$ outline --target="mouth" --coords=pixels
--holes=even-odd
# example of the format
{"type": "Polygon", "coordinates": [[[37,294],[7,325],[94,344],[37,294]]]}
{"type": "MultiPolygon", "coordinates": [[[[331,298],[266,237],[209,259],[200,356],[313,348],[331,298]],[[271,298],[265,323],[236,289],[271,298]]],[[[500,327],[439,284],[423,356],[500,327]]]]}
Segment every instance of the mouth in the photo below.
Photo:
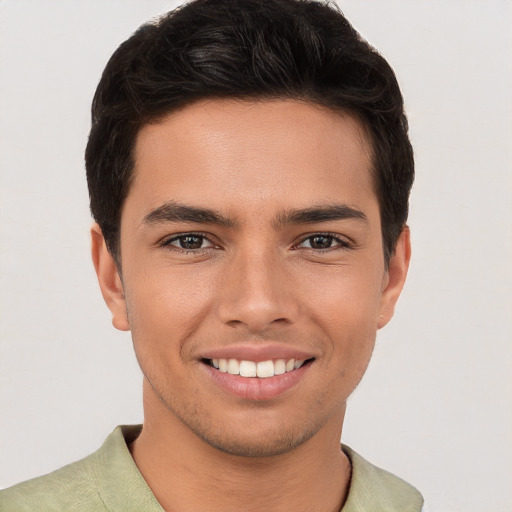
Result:
{"type": "Polygon", "coordinates": [[[263,361],[258,361],[218,358],[220,359],[202,359],[201,362],[221,373],[226,373],[230,375],[239,376],[243,378],[250,378],[267,379],[273,377],[291,373],[313,362],[314,358],[302,360],[296,359],[271,359],[263,361]]]}

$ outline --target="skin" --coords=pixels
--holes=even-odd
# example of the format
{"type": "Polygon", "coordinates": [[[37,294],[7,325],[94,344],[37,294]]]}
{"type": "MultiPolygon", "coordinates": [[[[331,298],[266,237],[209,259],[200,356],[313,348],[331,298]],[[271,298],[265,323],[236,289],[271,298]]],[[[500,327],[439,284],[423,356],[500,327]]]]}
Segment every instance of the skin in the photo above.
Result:
{"type": "Polygon", "coordinates": [[[354,118],[315,105],[289,100],[259,101],[214,100],[198,102],[141,129],[135,147],[135,177],[121,213],[121,275],[108,252],[98,225],[92,228],[92,253],[102,292],[117,329],[131,330],[137,358],[144,374],[144,429],[131,447],[133,458],[164,510],[252,511],[271,506],[272,511],[338,511],[346,499],[351,467],[339,446],[347,399],[362,378],[371,356],[377,330],[390,320],[405,279],[410,256],[409,231],[405,227],[387,268],[384,262],[379,208],[370,173],[371,152],[363,129],[354,118]],[[285,346],[313,356],[297,384],[270,400],[253,400],[228,393],[212,380],[201,357],[205,352],[242,343],[253,346],[285,346]],[[223,217],[226,223],[198,222],[152,213],[169,204],[211,209],[223,217]],[[290,219],[290,212],[334,205],[348,207],[362,215],[325,219],[290,219]],[[185,234],[195,234],[193,249],[182,249],[185,234]]]}

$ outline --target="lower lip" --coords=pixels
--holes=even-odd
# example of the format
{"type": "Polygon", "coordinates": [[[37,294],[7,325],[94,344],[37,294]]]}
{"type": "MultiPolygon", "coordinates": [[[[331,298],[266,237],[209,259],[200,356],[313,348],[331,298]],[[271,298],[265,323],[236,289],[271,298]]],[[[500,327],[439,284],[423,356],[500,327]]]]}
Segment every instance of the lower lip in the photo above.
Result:
{"type": "Polygon", "coordinates": [[[204,366],[210,377],[216,384],[224,390],[234,395],[245,399],[257,401],[268,400],[278,397],[294,387],[304,378],[312,363],[308,363],[295,370],[279,375],[267,378],[247,377],[225,373],[205,364],[204,366]]]}

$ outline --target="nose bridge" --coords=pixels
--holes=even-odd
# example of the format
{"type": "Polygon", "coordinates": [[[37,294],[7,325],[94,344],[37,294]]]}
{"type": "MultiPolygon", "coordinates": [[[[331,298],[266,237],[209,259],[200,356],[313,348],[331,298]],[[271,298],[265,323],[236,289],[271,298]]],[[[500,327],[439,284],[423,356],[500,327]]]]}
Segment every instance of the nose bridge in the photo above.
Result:
{"type": "Polygon", "coordinates": [[[298,308],[287,284],[287,273],[283,256],[276,249],[266,245],[250,246],[237,250],[233,255],[223,278],[221,301],[219,305],[219,315],[222,321],[231,325],[244,324],[250,331],[263,331],[275,322],[292,323],[296,317],[298,308]]]}

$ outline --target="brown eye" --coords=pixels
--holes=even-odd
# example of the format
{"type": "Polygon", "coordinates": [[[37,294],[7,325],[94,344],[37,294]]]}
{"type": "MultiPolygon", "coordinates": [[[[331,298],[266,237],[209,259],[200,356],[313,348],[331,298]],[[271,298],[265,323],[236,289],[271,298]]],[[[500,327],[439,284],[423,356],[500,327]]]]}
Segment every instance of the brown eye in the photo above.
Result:
{"type": "Polygon", "coordinates": [[[346,249],[350,248],[350,243],[333,235],[325,234],[315,234],[305,239],[297,246],[303,248],[316,250],[341,249],[346,249]]]}
{"type": "Polygon", "coordinates": [[[332,236],[318,235],[311,237],[308,239],[310,244],[310,247],[314,249],[327,249],[331,247],[333,243],[334,239],[332,236]]]}
{"type": "Polygon", "coordinates": [[[191,249],[198,249],[202,247],[203,241],[203,237],[194,235],[187,235],[178,238],[179,244],[181,248],[190,250],[191,249]]]}
{"type": "Polygon", "coordinates": [[[166,241],[163,245],[185,250],[196,250],[208,248],[214,245],[204,236],[197,234],[185,234],[183,235],[176,236],[166,241]]]}

